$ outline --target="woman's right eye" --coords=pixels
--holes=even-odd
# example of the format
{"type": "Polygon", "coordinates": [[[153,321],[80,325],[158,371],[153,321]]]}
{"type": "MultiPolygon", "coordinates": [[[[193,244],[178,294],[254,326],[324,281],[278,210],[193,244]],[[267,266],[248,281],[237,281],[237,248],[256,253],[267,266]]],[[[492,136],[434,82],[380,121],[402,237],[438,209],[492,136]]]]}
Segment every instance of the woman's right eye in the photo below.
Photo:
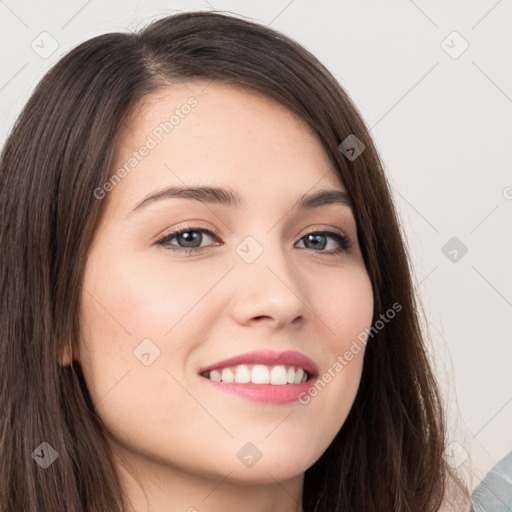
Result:
{"type": "Polygon", "coordinates": [[[212,232],[211,230],[200,228],[183,228],[171,232],[158,240],[156,244],[161,245],[168,249],[188,253],[186,254],[197,252],[204,248],[200,246],[205,233],[207,237],[216,238],[218,233],[212,232]],[[175,239],[185,244],[186,245],[175,245],[170,242],[175,239]]]}

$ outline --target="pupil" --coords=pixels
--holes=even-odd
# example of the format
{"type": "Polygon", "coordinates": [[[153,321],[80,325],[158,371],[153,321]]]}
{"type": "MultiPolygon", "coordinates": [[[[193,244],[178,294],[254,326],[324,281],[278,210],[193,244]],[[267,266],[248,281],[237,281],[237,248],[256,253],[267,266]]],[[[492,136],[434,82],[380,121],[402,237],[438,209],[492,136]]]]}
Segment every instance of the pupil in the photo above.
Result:
{"type": "Polygon", "coordinates": [[[320,240],[320,244],[318,244],[319,240],[324,238],[322,235],[307,235],[310,237],[313,239],[314,239],[314,243],[315,243],[318,249],[319,245],[321,249],[324,249],[326,244],[324,240],[322,244],[322,241],[320,240]]]}
{"type": "MultiPolygon", "coordinates": [[[[189,244],[194,242],[194,238],[197,243],[198,238],[199,240],[200,238],[200,234],[196,232],[185,232],[180,235],[185,242],[185,244],[189,244]],[[191,237],[190,234],[193,233],[191,237]]],[[[196,245],[192,245],[192,247],[196,247],[196,245]]],[[[185,245],[188,247],[191,245],[185,245]]]]}

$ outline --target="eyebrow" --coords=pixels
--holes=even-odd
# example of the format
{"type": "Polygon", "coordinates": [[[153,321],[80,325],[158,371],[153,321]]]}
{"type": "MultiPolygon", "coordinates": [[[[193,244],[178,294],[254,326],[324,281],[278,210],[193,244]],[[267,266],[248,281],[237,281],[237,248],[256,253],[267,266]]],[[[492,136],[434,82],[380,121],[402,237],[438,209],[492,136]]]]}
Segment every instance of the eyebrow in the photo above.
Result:
{"type": "MultiPolygon", "coordinates": [[[[130,211],[129,215],[151,204],[162,200],[166,200],[175,198],[190,199],[201,202],[205,204],[216,204],[225,206],[242,207],[245,203],[241,195],[236,191],[229,188],[202,186],[193,187],[187,186],[172,186],[162,190],[154,192],[148,195],[142,200],[130,211]]],[[[325,189],[313,193],[300,196],[294,206],[295,210],[307,210],[330,204],[340,204],[352,208],[352,203],[347,192],[334,189],[325,189]]]]}

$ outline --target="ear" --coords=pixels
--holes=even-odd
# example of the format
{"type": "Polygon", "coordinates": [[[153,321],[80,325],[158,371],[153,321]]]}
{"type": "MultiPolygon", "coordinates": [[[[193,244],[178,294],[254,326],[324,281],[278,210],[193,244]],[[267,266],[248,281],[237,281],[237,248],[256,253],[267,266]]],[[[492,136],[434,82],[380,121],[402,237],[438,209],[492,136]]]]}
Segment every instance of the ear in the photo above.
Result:
{"type": "Polygon", "coordinates": [[[66,343],[62,352],[62,356],[60,361],[58,363],[62,366],[67,366],[71,365],[73,360],[73,356],[70,342],[66,343]]]}

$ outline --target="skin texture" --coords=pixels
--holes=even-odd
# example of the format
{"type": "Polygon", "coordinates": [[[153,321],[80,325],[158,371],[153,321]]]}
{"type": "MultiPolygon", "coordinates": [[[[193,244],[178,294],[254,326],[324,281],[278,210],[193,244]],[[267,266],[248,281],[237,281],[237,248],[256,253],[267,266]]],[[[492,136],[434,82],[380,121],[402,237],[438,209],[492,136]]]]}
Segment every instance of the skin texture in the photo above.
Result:
{"type": "Polygon", "coordinates": [[[83,283],[82,332],[78,356],[95,406],[108,431],[127,496],[136,512],[213,511],[243,509],[247,511],[300,511],[304,472],[321,456],[343,424],[355,398],[361,374],[365,346],[307,405],[296,403],[281,405],[258,403],[215,389],[197,373],[202,366],[253,350],[297,350],[314,360],[323,374],[345,353],[360,332],[371,326],[373,306],[372,288],[358,244],[355,219],[348,205],[333,204],[299,212],[292,209],[298,196],[325,188],[344,190],[323,148],[307,125],[277,103],[249,90],[222,85],[194,83],[169,86],[144,98],[132,111],[119,138],[113,172],[123,166],[159,124],[193,95],[198,104],[103,198],[106,207],[89,252],[83,283]],[[230,186],[246,200],[243,208],[203,203],[189,199],[166,199],[129,213],[145,196],[168,185],[230,186]],[[203,233],[200,253],[189,255],[167,247],[181,248],[177,237],[165,247],[154,243],[173,228],[219,229],[214,237],[203,233]],[[326,234],[327,247],[320,249],[303,237],[310,232],[322,231],[327,226],[346,234],[353,243],[348,252],[334,253],[340,242],[326,234]],[[254,238],[264,252],[249,265],[235,250],[248,235],[254,238]],[[147,367],[133,353],[143,339],[151,339],[161,354],[147,367]],[[236,454],[249,441],[258,447],[263,457],[249,469],[236,454]]]}

